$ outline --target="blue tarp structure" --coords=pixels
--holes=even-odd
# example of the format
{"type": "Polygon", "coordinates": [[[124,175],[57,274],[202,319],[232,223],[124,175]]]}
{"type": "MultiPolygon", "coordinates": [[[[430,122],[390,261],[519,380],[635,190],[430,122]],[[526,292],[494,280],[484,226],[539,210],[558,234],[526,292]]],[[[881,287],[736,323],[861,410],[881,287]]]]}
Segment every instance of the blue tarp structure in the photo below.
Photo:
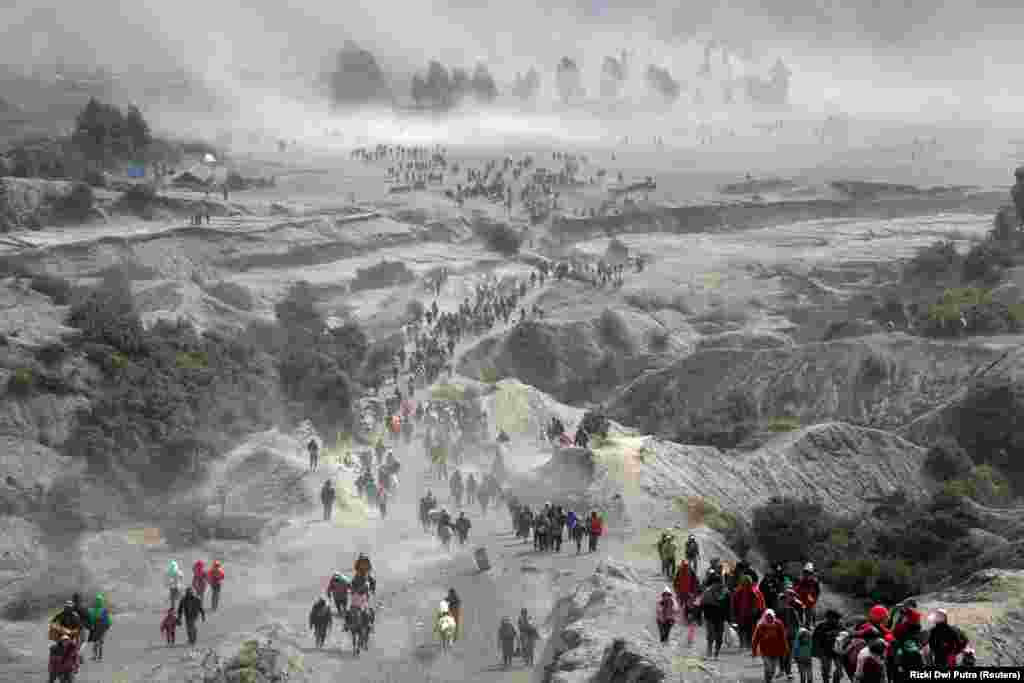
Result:
{"type": "Polygon", "coordinates": [[[129,166],[127,172],[128,177],[135,178],[140,178],[145,177],[145,166],[141,164],[134,164],[129,166]]]}

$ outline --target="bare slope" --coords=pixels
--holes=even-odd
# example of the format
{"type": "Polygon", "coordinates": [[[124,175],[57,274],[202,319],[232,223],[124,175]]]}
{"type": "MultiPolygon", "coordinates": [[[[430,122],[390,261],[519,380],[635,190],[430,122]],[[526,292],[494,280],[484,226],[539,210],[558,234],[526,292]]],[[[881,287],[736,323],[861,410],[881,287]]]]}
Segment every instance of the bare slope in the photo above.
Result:
{"type": "Polygon", "coordinates": [[[758,351],[729,349],[699,351],[664,369],[646,373],[609,400],[610,416],[644,431],[672,437],[700,430],[700,420],[715,412],[736,420],[753,419],[765,422],[773,418],[791,417],[803,424],[835,419],[888,430],[906,424],[956,392],[970,375],[1002,354],[999,350],[980,343],[955,344],[893,334],[758,351]]]}

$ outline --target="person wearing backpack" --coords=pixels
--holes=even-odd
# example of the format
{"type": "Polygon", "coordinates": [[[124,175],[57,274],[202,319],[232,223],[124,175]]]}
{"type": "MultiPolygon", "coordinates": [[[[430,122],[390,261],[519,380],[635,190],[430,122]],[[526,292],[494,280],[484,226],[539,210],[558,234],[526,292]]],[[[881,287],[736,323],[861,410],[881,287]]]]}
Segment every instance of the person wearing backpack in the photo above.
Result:
{"type": "Polygon", "coordinates": [[[841,617],[840,613],[834,610],[827,610],[824,616],[824,620],[815,627],[812,633],[812,656],[819,660],[823,683],[840,683],[843,671],[842,664],[836,651],[838,637],[842,632],[841,617]]]}
{"type": "Polygon", "coordinates": [[[211,591],[211,611],[215,611],[218,609],[221,590],[225,577],[224,569],[220,560],[214,560],[208,572],[208,578],[211,591]]]}
{"type": "MultiPolygon", "coordinates": [[[[787,589],[779,601],[781,605],[778,616],[785,626],[787,634],[790,640],[790,650],[794,650],[796,635],[803,626],[803,607],[794,589],[787,589]]],[[[781,661],[783,670],[788,678],[792,680],[792,658],[788,656],[781,661]]]]}
{"type": "Polygon", "coordinates": [[[112,621],[109,611],[106,607],[103,594],[97,594],[95,600],[95,606],[88,611],[89,641],[93,647],[92,661],[103,661],[103,647],[106,635],[112,625],[112,621]]]}
{"type": "Polygon", "coordinates": [[[667,587],[663,590],[656,607],[656,623],[658,624],[660,641],[663,644],[668,642],[671,630],[675,623],[681,618],[680,609],[675,599],[672,589],[667,587]]]}
{"type": "Polygon", "coordinates": [[[691,568],[695,573],[699,573],[699,564],[700,554],[698,542],[693,534],[690,534],[685,545],[685,554],[688,562],[691,568]]]}
{"type": "Polygon", "coordinates": [[[592,511],[590,516],[589,529],[590,533],[589,540],[589,552],[593,553],[597,551],[598,543],[599,538],[604,534],[604,522],[596,511],[592,511]]]}
{"type": "Polygon", "coordinates": [[[815,573],[814,567],[813,563],[808,562],[804,567],[801,577],[797,582],[794,588],[804,607],[804,615],[805,625],[809,627],[814,627],[816,623],[816,619],[815,608],[820,595],[820,583],[815,573]]]}
{"type": "Polygon", "coordinates": [[[657,545],[658,552],[661,563],[662,574],[670,579],[674,577],[675,571],[676,545],[674,536],[670,532],[664,531],[657,545]]]}
{"type": "Polygon", "coordinates": [[[744,574],[740,576],[738,585],[732,595],[732,615],[736,624],[741,647],[750,647],[754,627],[766,608],[765,601],[749,575],[744,574]]]}
{"type": "Polygon", "coordinates": [[[708,587],[703,594],[701,600],[701,608],[705,623],[707,638],[707,658],[718,659],[723,642],[726,623],[730,615],[730,595],[720,575],[714,574],[709,576],[708,587]]]}
{"type": "Polygon", "coordinates": [[[785,586],[786,578],[783,571],[783,565],[780,563],[774,566],[772,571],[761,579],[759,586],[761,592],[764,596],[767,607],[776,612],[779,608],[779,597],[785,590],[785,586]]]}

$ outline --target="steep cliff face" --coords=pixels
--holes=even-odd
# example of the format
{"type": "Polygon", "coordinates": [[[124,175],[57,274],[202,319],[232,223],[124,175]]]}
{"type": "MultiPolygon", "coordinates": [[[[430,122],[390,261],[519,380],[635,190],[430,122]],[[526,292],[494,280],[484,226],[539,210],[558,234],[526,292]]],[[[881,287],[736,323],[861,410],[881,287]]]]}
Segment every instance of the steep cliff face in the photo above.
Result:
{"type": "Polygon", "coordinates": [[[948,344],[896,334],[757,351],[730,349],[700,350],[667,368],[646,373],[608,401],[609,416],[632,427],[670,438],[700,430],[702,421],[714,414],[762,422],[785,416],[807,424],[833,419],[883,429],[896,428],[927,412],[961,388],[971,374],[1003,355],[999,349],[979,344],[948,344]],[[737,403],[741,405],[740,415],[733,415],[737,403]]]}

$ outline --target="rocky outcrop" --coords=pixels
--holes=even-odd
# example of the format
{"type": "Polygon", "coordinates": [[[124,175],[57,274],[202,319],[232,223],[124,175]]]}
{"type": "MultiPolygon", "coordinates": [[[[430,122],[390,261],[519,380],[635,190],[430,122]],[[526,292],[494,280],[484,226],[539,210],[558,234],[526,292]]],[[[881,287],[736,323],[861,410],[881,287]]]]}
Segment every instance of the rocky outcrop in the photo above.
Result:
{"type": "Polygon", "coordinates": [[[924,414],[959,390],[973,373],[1001,356],[1000,350],[979,343],[953,344],[895,334],[767,350],[714,349],[697,352],[664,369],[648,372],[620,391],[608,403],[609,415],[624,424],[669,438],[700,430],[708,415],[719,414],[735,421],[746,419],[763,422],[782,416],[795,418],[804,425],[832,419],[883,429],[895,429],[924,414]]]}
{"type": "Polygon", "coordinates": [[[271,625],[258,629],[255,633],[232,637],[229,641],[214,649],[205,649],[177,664],[159,665],[152,670],[147,680],[157,683],[291,683],[302,683],[313,679],[304,662],[300,645],[295,637],[279,625],[271,625]]]}
{"type": "Polygon", "coordinates": [[[541,661],[544,671],[542,680],[546,683],[581,683],[593,681],[632,681],[655,682],[664,680],[672,669],[667,650],[658,643],[652,618],[654,587],[645,585],[636,569],[629,565],[608,560],[601,564],[590,578],[580,584],[572,593],[557,602],[549,621],[552,633],[541,661]]]}
{"type": "Polygon", "coordinates": [[[565,403],[601,401],[623,383],[650,369],[663,366],[673,358],[689,350],[689,345],[675,335],[670,334],[651,316],[628,309],[621,310],[605,309],[590,319],[565,321],[529,321],[517,325],[507,334],[488,338],[466,353],[459,367],[459,373],[471,377],[479,377],[482,370],[495,369],[499,377],[514,377],[565,403]]]}

